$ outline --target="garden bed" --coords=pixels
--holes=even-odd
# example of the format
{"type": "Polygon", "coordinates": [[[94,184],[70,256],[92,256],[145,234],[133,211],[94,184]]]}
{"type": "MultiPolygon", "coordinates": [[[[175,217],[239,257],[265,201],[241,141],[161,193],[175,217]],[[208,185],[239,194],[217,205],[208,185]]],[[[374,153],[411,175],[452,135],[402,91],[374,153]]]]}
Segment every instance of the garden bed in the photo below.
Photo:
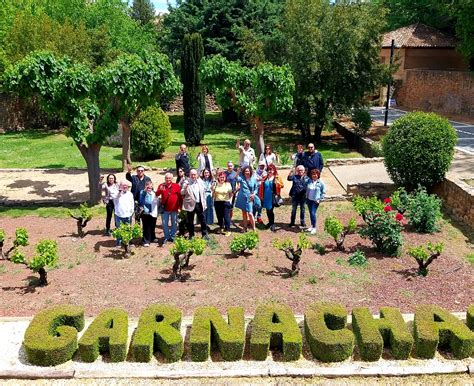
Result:
{"type": "MultiPolygon", "coordinates": [[[[472,248],[461,232],[444,220],[440,232],[432,235],[403,232],[405,246],[424,244],[428,241],[446,243],[445,252],[432,264],[428,278],[416,276],[416,262],[404,252],[400,258],[385,257],[374,251],[369,241],[356,234],[346,236],[346,253],[333,250],[334,242],[323,230],[324,218],[330,214],[347,221],[354,214],[350,203],[323,203],[318,214],[318,234],[310,239],[326,246],[327,252],[323,257],[312,250],[304,250],[298,276],[290,278],[288,274],[291,263],[284,257],[284,253],[274,249],[271,244],[275,238],[291,237],[296,242],[298,230],[286,227],[289,216],[289,206],[276,209],[277,232],[260,231],[260,244],[253,254],[237,258],[230,254],[228,245],[231,239],[218,235],[212,235],[213,241],[202,256],[192,256],[189,269],[184,269],[184,281],[170,281],[172,262],[168,246],[160,247],[153,243],[150,248],[136,247],[134,256],[123,261],[113,239],[102,236],[103,219],[95,217],[86,228],[87,234],[82,240],[76,237],[75,221],[71,219],[30,217],[16,218],[2,217],[2,227],[10,238],[16,227],[26,227],[30,234],[29,255],[38,240],[51,237],[59,242],[60,265],[48,273],[48,287],[38,287],[36,275],[22,266],[5,261],[0,262],[1,289],[0,294],[0,316],[30,316],[45,307],[55,304],[66,303],[85,306],[87,315],[95,315],[106,307],[124,307],[131,315],[138,316],[146,304],[161,302],[178,304],[187,316],[199,305],[215,305],[223,313],[228,306],[244,306],[246,313],[252,313],[258,303],[271,300],[285,302],[297,313],[303,313],[308,304],[318,300],[337,301],[349,307],[368,305],[374,313],[381,306],[394,306],[405,312],[412,312],[420,303],[434,303],[453,311],[465,311],[474,296],[474,270],[465,257],[472,253],[472,248]],[[369,263],[367,268],[351,268],[345,261],[357,248],[366,253],[369,263]]],[[[12,242],[7,238],[6,247],[12,242]]]]}

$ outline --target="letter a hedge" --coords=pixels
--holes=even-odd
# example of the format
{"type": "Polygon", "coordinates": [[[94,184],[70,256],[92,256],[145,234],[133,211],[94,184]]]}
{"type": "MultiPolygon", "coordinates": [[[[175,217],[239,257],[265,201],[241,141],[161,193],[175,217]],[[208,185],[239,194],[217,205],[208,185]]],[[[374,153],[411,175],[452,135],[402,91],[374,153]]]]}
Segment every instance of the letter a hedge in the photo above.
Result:
{"type": "Polygon", "coordinates": [[[177,307],[169,305],[157,305],[149,305],[142,313],[139,319],[138,326],[131,344],[131,348],[135,361],[140,362],[149,362],[154,352],[158,349],[170,362],[178,361],[182,356],[184,348],[183,339],[180,332],[182,313],[177,307]]]}
{"type": "Polygon", "coordinates": [[[26,330],[23,343],[29,362],[34,365],[43,366],[54,366],[66,362],[72,358],[77,349],[77,335],[84,327],[84,310],[80,307],[68,305],[61,305],[49,308],[38,313],[33,319],[26,330]]]}
{"type": "Polygon", "coordinates": [[[390,346],[392,354],[395,359],[407,359],[411,352],[413,345],[413,339],[401,314],[398,309],[389,307],[382,307],[380,311],[380,319],[374,319],[368,308],[362,307],[355,307],[352,312],[352,322],[353,328],[362,361],[377,361],[381,356],[383,351],[384,345],[390,346]]]}
{"type": "Polygon", "coordinates": [[[195,312],[190,337],[190,343],[191,359],[194,361],[206,361],[210,355],[211,340],[216,343],[220,353],[225,361],[234,361],[242,359],[244,349],[245,337],[245,321],[243,308],[239,307],[232,307],[228,309],[228,324],[215,307],[198,307],[195,312]]]}
{"type": "Polygon", "coordinates": [[[304,318],[305,336],[312,353],[315,358],[324,362],[339,362],[351,357],[354,346],[354,334],[346,327],[347,319],[347,311],[342,305],[334,303],[328,303],[320,302],[309,306],[305,313],[304,318]]]}
{"type": "Polygon", "coordinates": [[[302,348],[302,335],[292,311],[287,305],[281,304],[271,303],[258,306],[252,323],[252,328],[250,342],[250,353],[252,358],[256,360],[266,360],[270,347],[275,348],[281,348],[283,352],[283,357],[285,361],[291,361],[300,359],[302,348]]]}
{"type": "Polygon", "coordinates": [[[94,320],[85,332],[79,341],[79,355],[84,362],[94,362],[100,353],[108,352],[112,362],[120,362],[126,360],[128,333],[128,315],[124,310],[118,309],[108,309],[100,313],[94,320]]]}
{"type": "Polygon", "coordinates": [[[435,305],[425,305],[417,308],[415,313],[414,324],[414,328],[416,351],[417,356],[421,358],[432,359],[435,355],[438,347],[450,347],[455,358],[460,359],[466,358],[470,356],[474,353],[474,332],[458,319],[440,307],[435,305]]]}

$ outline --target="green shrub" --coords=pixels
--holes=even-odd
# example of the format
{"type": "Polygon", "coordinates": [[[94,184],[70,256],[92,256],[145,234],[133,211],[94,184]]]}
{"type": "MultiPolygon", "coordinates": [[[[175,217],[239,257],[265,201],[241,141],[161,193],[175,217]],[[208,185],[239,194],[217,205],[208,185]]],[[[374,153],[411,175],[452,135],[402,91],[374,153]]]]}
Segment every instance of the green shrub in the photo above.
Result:
{"type": "Polygon", "coordinates": [[[244,309],[240,307],[232,307],[228,309],[228,322],[226,322],[215,307],[199,307],[195,311],[190,337],[190,343],[191,359],[194,361],[206,361],[210,354],[211,343],[216,345],[222,357],[226,361],[234,361],[242,359],[245,340],[245,326],[244,309]]]}
{"type": "Polygon", "coordinates": [[[168,116],[157,106],[151,106],[141,112],[135,121],[131,124],[131,149],[135,157],[141,159],[152,159],[161,158],[165,150],[171,143],[171,127],[168,116]]]}
{"type": "Polygon", "coordinates": [[[322,245],[318,243],[315,243],[313,246],[313,250],[317,251],[315,252],[321,255],[325,255],[326,254],[326,250],[325,246],[322,245]]]}
{"type": "Polygon", "coordinates": [[[253,360],[266,360],[270,348],[280,348],[283,352],[283,357],[285,361],[291,361],[300,359],[302,348],[302,335],[292,311],[288,306],[283,304],[270,303],[257,306],[252,324],[252,328],[250,342],[250,354],[253,360]]]}
{"type": "Polygon", "coordinates": [[[180,236],[176,238],[172,247],[170,250],[170,254],[173,255],[177,253],[180,254],[190,251],[194,254],[198,255],[202,255],[203,252],[206,246],[206,242],[204,239],[195,237],[190,240],[180,236]]]}
{"type": "Polygon", "coordinates": [[[332,236],[336,243],[337,248],[342,251],[345,249],[343,245],[346,235],[352,233],[356,230],[357,224],[356,226],[356,221],[353,217],[349,221],[347,227],[343,226],[342,222],[335,217],[331,216],[328,216],[325,221],[324,230],[331,236],[332,236]]]}
{"type": "Polygon", "coordinates": [[[379,213],[383,212],[385,204],[381,201],[374,195],[374,196],[369,197],[355,196],[352,201],[353,206],[355,211],[362,217],[365,222],[367,221],[366,218],[367,214],[372,212],[375,213],[379,213]]]}
{"type": "Polygon", "coordinates": [[[449,124],[448,120],[433,113],[413,112],[405,115],[395,121],[383,139],[382,144],[385,165],[389,175],[397,185],[411,189],[416,187],[420,184],[426,187],[430,187],[441,181],[448,170],[454,155],[454,149],[457,139],[456,133],[453,127],[449,124]]]}
{"type": "Polygon", "coordinates": [[[416,309],[414,320],[414,330],[416,353],[419,358],[430,359],[434,357],[438,348],[450,348],[455,358],[460,359],[467,358],[474,353],[474,332],[469,329],[465,324],[445,310],[438,306],[434,305],[423,305],[416,309]]]}
{"type": "Polygon", "coordinates": [[[361,228],[359,232],[362,237],[370,240],[374,244],[377,251],[387,254],[391,256],[395,256],[399,254],[402,243],[402,237],[401,233],[402,229],[402,225],[400,221],[396,219],[396,216],[393,211],[389,211],[385,212],[383,211],[378,213],[374,212],[367,212],[365,220],[367,224],[365,227],[361,228]]]}
{"type": "Polygon", "coordinates": [[[374,157],[383,157],[383,150],[381,142],[377,141],[375,141],[370,144],[370,148],[374,157]]]}
{"type": "Polygon", "coordinates": [[[424,233],[433,233],[439,229],[438,223],[442,216],[441,211],[441,201],[435,194],[429,195],[424,187],[419,187],[416,191],[409,195],[406,210],[406,215],[408,218],[408,224],[414,228],[417,232],[424,233]]]}
{"type": "Polygon", "coordinates": [[[87,203],[82,203],[79,208],[75,210],[68,210],[68,212],[69,216],[76,220],[78,234],[81,238],[85,236],[84,230],[83,230],[87,225],[87,224],[92,218],[92,212],[90,208],[87,203]]]}
{"type": "Polygon", "coordinates": [[[474,303],[472,304],[470,304],[467,311],[466,319],[466,323],[469,329],[470,328],[474,333],[474,303]]]}
{"type": "Polygon", "coordinates": [[[184,348],[183,341],[180,331],[182,312],[176,306],[155,304],[148,306],[141,314],[139,320],[130,348],[136,362],[149,362],[154,352],[159,351],[170,361],[178,361],[182,356],[184,348]]]}
{"type": "Polygon", "coordinates": [[[257,232],[249,232],[234,236],[230,244],[230,249],[233,254],[237,255],[241,255],[247,250],[251,250],[257,247],[259,241],[259,237],[257,232]]]}
{"type": "Polygon", "coordinates": [[[0,243],[2,243],[3,245],[6,235],[5,231],[2,229],[0,229],[0,243]]]}
{"type": "Polygon", "coordinates": [[[368,262],[364,252],[358,249],[354,253],[349,256],[348,261],[349,265],[354,266],[360,267],[364,267],[367,266],[368,262]]]}
{"type": "Polygon", "coordinates": [[[351,118],[355,126],[355,132],[360,135],[366,135],[370,128],[372,124],[372,119],[369,112],[366,108],[357,108],[352,111],[351,118]]]}
{"type": "Polygon", "coordinates": [[[66,305],[58,305],[39,312],[30,323],[25,333],[23,344],[29,362],[34,365],[41,366],[54,366],[66,362],[72,358],[77,349],[77,333],[84,328],[84,311],[81,307],[66,305]]]}
{"type": "Polygon", "coordinates": [[[112,362],[120,362],[125,361],[127,353],[128,333],[128,315],[124,310],[111,308],[103,311],[98,315],[90,325],[81,338],[78,343],[79,353],[82,361],[87,362],[94,362],[100,353],[102,354],[108,352],[112,362]]]}
{"type": "Polygon", "coordinates": [[[335,303],[328,303],[320,302],[309,306],[305,313],[304,318],[305,337],[313,355],[317,359],[324,362],[339,362],[351,357],[354,346],[354,334],[346,327],[347,319],[347,311],[342,305],[335,303]]]}
{"type": "Polygon", "coordinates": [[[352,312],[352,325],[362,361],[377,361],[382,355],[384,344],[390,346],[392,354],[395,359],[408,359],[413,346],[413,338],[405,323],[401,314],[398,309],[389,307],[382,307],[380,311],[380,319],[374,319],[368,308],[362,307],[355,307],[352,312]]]}
{"type": "Polygon", "coordinates": [[[428,267],[435,259],[439,257],[442,252],[444,248],[444,243],[438,243],[434,245],[429,241],[426,248],[422,245],[415,247],[408,248],[407,254],[411,256],[417,261],[418,265],[418,275],[423,276],[427,276],[428,272],[428,267]]]}
{"type": "Polygon", "coordinates": [[[28,244],[28,240],[29,238],[27,230],[24,228],[16,228],[15,233],[14,247],[23,246],[27,246],[28,244]]]}
{"type": "Polygon", "coordinates": [[[121,223],[120,226],[112,231],[112,236],[117,239],[121,241],[121,244],[124,249],[124,256],[127,257],[131,256],[130,244],[133,239],[141,236],[142,232],[139,224],[130,225],[132,224],[121,223]]]}
{"type": "Polygon", "coordinates": [[[303,250],[311,247],[311,243],[303,232],[301,232],[298,237],[298,241],[296,247],[293,244],[292,240],[288,238],[280,240],[281,239],[274,239],[272,245],[277,249],[285,252],[285,256],[292,261],[292,266],[291,270],[290,275],[296,275],[299,271],[299,264],[303,250]]]}

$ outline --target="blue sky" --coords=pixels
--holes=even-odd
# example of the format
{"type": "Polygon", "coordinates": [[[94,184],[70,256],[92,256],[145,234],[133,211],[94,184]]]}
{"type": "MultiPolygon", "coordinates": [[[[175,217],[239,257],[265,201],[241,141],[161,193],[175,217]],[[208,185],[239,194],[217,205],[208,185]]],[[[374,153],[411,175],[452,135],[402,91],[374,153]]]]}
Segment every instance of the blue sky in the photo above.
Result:
{"type": "MultiPolygon", "coordinates": [[[[152,0],[153,5],[154,3],[155,10],[160,12],[167,11],[168,6],[167,5],[167,1],[165,0],[152,0]]],[[[173,0],[171,0],[169,1],[171,5],[175,5],[175,1],[173,0]]]]}

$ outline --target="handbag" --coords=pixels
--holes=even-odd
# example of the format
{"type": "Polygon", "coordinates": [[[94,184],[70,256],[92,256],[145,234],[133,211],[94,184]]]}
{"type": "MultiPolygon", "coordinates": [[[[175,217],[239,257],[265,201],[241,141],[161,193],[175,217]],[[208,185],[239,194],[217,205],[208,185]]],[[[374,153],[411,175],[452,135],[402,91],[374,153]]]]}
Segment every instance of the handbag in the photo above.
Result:
{"type": "Polygon", "coordinates": [[[172,187],[169,188],[168,194],[165,201],[164,202],[160,200],[160,202],[158,206],[158,215],[162,215],[165,211],[166,204],[169,198],[171,193],[172,187]]]}
{"type": "Polygon", "coordinates": [[[140,222],[140,218],[141,219],[144,212],[144,208],[143,207],[137,206],[135,210],[135,219],[137,223],[140,222]]]}
{"type": "Polygon", "coordinates": [[[283,200],[280,195],[276,194],[274,195],[273,196],[273,207],[279,207],[283,204],[283,200]]]}

